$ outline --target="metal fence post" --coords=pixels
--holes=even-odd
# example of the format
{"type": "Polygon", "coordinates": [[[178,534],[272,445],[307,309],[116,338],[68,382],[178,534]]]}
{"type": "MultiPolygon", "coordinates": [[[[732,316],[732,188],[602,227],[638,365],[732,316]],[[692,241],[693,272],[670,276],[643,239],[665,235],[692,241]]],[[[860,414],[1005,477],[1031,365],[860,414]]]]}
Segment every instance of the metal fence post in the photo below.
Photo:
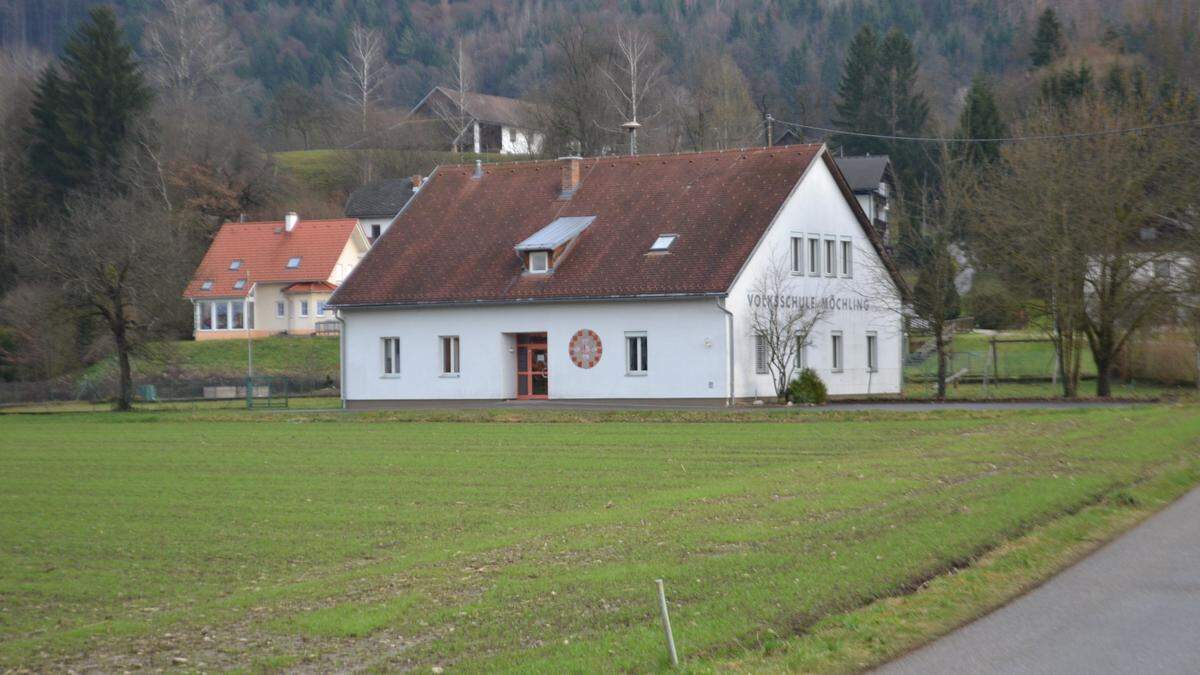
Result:
{"type": "Polygon", "coordinates": [[[676,648],[673,637],[665,595],[664,584],[663,579],[657,579],[656,582],[662,624],[666,639],[669,653],[670,662],[673,667],[678,666],[678,658],[676,648]]]}

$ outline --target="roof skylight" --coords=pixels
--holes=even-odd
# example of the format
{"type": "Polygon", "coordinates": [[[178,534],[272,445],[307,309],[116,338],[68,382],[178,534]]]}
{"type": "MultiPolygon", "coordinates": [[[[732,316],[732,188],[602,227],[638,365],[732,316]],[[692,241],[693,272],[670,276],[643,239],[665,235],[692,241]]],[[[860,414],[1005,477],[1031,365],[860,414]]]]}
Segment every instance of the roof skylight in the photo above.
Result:
{"type": "Polygon", "coordinates": [[[207,291],[212,289],[213,285],[213,280],[205,280],[201,286],[201,290],[207,291]]]}
{"type": "Polygon", "coordinates": [[[293,257],[288,260],[286,267],[290,269],[298,268],[301,261],[301,257],[293,257]]]}
{"type": "Polygon", "coordinates": [[[240,259],[235,259],[230,263],[229,270],[237,270],[241,268],[242,262],[240,259]]]}
{"type": "Polygon", "coordinates": [[[245,279],[239,279],[234,282],[233,287],[235,289],[242,289],[245,287],[246,281],[245,279]]]}
{"type": "Polygon", "coordinates": [[[674,234],[663,234],[658,236],[650,248],[650,251],[655,252],[666,252],[671,246],[678,236],[674,234]]]}

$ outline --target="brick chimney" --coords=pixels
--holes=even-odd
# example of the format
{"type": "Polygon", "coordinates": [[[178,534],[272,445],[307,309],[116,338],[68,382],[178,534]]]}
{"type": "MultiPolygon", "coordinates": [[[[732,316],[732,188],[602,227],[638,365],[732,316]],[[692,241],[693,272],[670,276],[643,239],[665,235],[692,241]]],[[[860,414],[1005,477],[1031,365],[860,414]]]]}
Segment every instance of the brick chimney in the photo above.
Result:
{"type": "Polygon", "coordinates": [[[566,199],[570,198],[579,185],[581,178],[581,157],[575,156],[559,157],[561,168],[561,190],[560,199],[566,199]]]}
{"type": "Polygon", "coordinates": [[[420,188],[423,182],[423,177],[419,174],[410,176],[412,186],[412,190],[415,192],[420,188]]]}

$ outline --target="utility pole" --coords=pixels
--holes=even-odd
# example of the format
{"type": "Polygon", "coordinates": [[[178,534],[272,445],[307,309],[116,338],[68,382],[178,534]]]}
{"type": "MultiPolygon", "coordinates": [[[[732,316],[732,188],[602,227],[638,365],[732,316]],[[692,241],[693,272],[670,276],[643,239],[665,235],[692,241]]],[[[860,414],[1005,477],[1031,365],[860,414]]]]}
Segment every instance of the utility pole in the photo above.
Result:
{"type": "Polygon", "coordinates": [[[773,117],[768,111],[764,116],[765,147],[773,147],[773,117]]]}
{"type": "Polygon", "coordinates": [[[637,131],[641,125],[636,119],[636,118],[628,122],[622,124],[622,128],[626,130],[629,134],[629,151],[631,156],[637,156],[637,131]]]}

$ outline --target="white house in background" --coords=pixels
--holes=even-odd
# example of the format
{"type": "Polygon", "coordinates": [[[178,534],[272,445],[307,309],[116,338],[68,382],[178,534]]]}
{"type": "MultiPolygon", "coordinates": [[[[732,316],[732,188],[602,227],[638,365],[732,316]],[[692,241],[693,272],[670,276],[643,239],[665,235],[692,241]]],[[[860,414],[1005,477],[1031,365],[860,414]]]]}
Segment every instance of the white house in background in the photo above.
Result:
{"type": "Polygon", "coordinates": [[[886,241],[891,242],[889,229],[891,205],[896,192],[896,183],[890,158],[886,155],[872,156],[860,156],[838,157],[836,161],[869,221],[874,225],[886,241]]]}
{"type": "Polygon", "coordinates": [[[660,156],[581,158],[487,166],[442,166],[435,171],[330,301],[342,321],[342,393],[346,407],[380,406],[392,401],[535,398],[574,399],[744,399],[775,394],[760,340],[752,328],[752,308],[764,302],[824,306],[830,310],[810,336],[796,363],[815,369],[835,396],[899,392],[903,337],[899,308],[903,283],[825,146],[801,146],[660,156]],[[764,298],[755,285],[774,262],[784,266],[785,292],[764,298]]]}
{"type": "Polygon", "coordinates": [[[460,137],[452,139],[452,145],[457,148],[469,148],[475,153],[491,153],[529,155],[540,154],[543,144],[544,134],[535,130],[537,117],[535,105],[520,100],[472,92],[460,92],[439,86],[431,90],[410,112],[410,116],[440,119],[461,117],[466,123],[466,128],[460,137]]]}
{"type": "Polygon", "coordinates": [[[335,331],[339,324],[326,306],[331,294],[356,266],[370,246],[356,219],[302,220],[296,213],[289,213],[282,222],[230,222],[222,225],[183,295],[194,305],[194,336],[196,340],[256,337],[278,334],[313,334],[324,323],[335,331]]]}
{"type": "Polygon", "coordinates": [[[370,183],[355,190],[347,200],[344,211],[347,217],[357,219],[368,238],[372,243],[379,238],[399,212],[419,188],[422,180],[421,176],[415,175],[409,178],[380,180],[370,183]]]}

